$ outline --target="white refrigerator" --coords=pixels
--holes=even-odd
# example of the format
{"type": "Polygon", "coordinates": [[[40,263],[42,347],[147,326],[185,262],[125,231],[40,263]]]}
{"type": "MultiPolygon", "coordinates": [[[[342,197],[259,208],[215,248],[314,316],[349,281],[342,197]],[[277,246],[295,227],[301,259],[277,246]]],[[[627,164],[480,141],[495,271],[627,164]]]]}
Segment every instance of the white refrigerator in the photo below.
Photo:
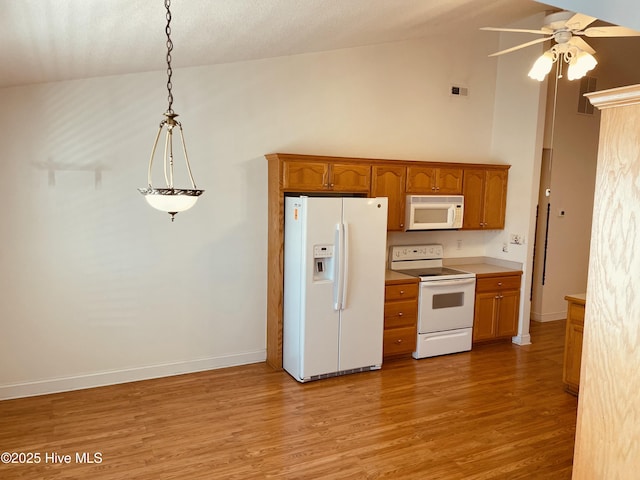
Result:
{"type": "Polygon", "coordinates": [[[325,197],[301,197],[285,197],[284,277],[283,368],[297,380],[302,382],[349,373],[379,369],[382,363],[383,342],[387,198],[325,197]]]}

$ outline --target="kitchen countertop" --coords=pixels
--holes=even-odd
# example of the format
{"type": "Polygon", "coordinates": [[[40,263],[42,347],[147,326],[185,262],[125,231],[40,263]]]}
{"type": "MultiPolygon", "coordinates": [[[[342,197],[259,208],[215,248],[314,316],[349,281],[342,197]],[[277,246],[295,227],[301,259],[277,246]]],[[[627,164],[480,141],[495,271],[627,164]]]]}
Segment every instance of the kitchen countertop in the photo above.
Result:
{"type": "Polygon", "coordinates": [[[513,274],[522,273],[522,263],[489,257],[465,257],[461,258],[445,258],[443,262],[445,266],[464,271],[475,273],[477,277],[488,276],[494,276],[497,274],[513,274]]]}
{"type": "Polygon", "coordinates": [[[407,283],[405,282],[412,281],[418,283],[420,278],[404,274],[391,270],[387,269],[385,273],[385,282],[389,283],[398,282],[407,283]]]}
{"type": "Polygon", "coordinates": [[[565,296],[565,300],[572,301],[572,302],[584,305],[586,302],[586,293],[581,293],[579,294],[570,294],[565,296]]]}
{"type": "Polygon", "coordinates": [[[497,274],[522,273],[521,269],[505,267],[491,264],[487,263],[474,263],[470,264],[450,265],[451,268],[468,272],[475,273],[477,277],[488,276],[497,274]]]}

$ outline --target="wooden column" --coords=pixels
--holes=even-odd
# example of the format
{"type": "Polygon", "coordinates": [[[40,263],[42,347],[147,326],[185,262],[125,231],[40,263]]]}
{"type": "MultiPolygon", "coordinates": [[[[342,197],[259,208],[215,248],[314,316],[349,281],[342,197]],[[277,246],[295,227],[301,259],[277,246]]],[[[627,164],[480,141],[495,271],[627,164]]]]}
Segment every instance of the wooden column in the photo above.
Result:
{"type": "Polygon", "coordinates": [[[573,478],[590,479],[639,478],[640,470],[640,85],[587,94],[590,100],[602,113],[596,182],[586,307],[573,478]]]}

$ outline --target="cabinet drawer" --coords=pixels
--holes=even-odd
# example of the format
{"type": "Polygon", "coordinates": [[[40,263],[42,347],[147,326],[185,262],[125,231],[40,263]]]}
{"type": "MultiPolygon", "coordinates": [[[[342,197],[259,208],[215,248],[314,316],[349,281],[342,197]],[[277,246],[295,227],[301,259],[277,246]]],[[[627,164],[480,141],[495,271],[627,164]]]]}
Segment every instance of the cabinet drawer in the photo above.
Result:
{"type": "Polygon", "coordinates": [[[410,283],[412,284],[407,284],[385,285],[385,301],[389,301],[406,299],[410,299],[417,298],[418,294],[418,283],[410,283]]]}
{"type": "Polygon", "coordinates": [[[383,344],[383,356],[390,356],[415,352],[416,340],[416,328],[408,327],[406,328],[400,328],[388,330],[385,330],[383,344]]]}
{"type": "Polygon", "coordinates": [[[407,326],[415,326],[417,322],[417,304],[416,300],[409,300],[411,301],[406,301],[385,303],[384,308],[384,328],[393,328],[407,326]]]}
{"type": "Polygon", "coordinates": [[[476,280],[476,291],[480,292],[506,290],[520,289],[521,279],[520,275],[512,275],[510,276],[480,278],[476,280]]]}

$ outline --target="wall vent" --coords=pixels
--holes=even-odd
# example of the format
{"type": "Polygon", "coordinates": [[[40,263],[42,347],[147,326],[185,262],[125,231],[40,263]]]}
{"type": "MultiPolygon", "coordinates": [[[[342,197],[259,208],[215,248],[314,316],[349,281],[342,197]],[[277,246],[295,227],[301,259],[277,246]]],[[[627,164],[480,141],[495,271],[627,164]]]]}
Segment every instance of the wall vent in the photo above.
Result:
{"type": "Polygon", "coordinates": [[[578,103],[578,113],[592,115],[594,111],[594,108],[590,101],[584,96],[584,94],[596,91],[596,77],[583,76],[580,82],[580,85],[578,103]]]}

